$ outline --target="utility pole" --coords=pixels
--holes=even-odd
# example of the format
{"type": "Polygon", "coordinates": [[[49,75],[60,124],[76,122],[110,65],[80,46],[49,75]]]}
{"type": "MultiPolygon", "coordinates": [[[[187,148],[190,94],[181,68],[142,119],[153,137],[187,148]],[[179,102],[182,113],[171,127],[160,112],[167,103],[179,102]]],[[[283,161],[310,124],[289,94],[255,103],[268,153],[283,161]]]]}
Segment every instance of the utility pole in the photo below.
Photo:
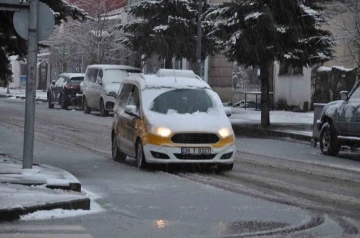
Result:
{"type": "Polygon", "coordinates": [[[23,155],[23,169],[31,169],[33,164],[34,133],[35,107],[36,85],[37,63],[38,38],[37,33],[38,11],[39,0],[31,0],[30,3],[29,28],[28,33],[28,49],[27,72],[26,93],[25,116],[24,136],[23,155]]]}
{"type": "Polygon", "coordinates": [[[201,63],[202,59],[201,54],[201,47],[202,29],[202,22],[201,18],[202,12],[202,0],[198,0],[198,15],[197,32],[197,52],[198,70],[199,75],[201,78],[201,63]]]}

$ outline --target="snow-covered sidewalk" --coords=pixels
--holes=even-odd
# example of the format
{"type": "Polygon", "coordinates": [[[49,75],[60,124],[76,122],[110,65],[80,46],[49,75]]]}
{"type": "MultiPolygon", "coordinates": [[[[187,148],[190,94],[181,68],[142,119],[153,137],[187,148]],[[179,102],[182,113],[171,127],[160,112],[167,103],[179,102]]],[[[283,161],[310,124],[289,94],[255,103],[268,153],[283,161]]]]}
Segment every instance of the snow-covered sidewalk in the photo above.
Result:
{"type": "MultiPolygon", "coordinates": [[[[7,90],[7,88],[0,87],[0,97],[5,97],[9,99],[25,99],[26,95],[26,90],[24,89],[9,89],[10,93],[8,95],[7,90]]],[[[47,99],[47,92],[42,90],[36,90],[36,99],[39,101],[46,101],[47,99]]]]}
{"type": "MultiPolygon", "coordinates": [[[[280,111],[270,111],[270,120],[271,124],[297,125],[309,125],[309,126],[313,124],[313,120],[314,114],[313,112],[308,112],[304,113],[302,112],[280,111]]],[[[232,116],[229,118],[232,123],[243,123],[256,124],[260,124],[261,120],[261,111],[256,111],[253,109],[247,109],[247,110],[240,108],[232,108],[232,116]]]]}
{"type": "Polygon", "coordinates": [[[68,172],[54,167],[42,165],[36,165],[31,169],[22,169],[22,164],[20,160],[0,153],[0,221],[17,219],[22,215],[41,210],[58,209],[79,209],[86,210],[90,209],[90,199],[84,194],[80,192],[81,186],[78,180],[68,172]]]}

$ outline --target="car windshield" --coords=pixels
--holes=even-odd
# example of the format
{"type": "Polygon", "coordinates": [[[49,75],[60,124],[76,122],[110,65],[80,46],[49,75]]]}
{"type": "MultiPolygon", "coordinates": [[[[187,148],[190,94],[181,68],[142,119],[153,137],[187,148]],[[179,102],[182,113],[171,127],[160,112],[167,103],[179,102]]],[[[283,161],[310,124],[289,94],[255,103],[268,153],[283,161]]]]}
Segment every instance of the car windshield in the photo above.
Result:
{"type": "Polygon", "coordinates": [[[111,83],[121,83],[122,79],[128,75],[128,73],[141,73],[141,70],[133,69],[105,69],[104,72],[103,79],[102,77],[103,82],[108,84],[111,83]]]}
{"type": "Polygon", "coordinates": [[[187,113],[191,114],[195,112],[207,112],[210,108],[214,108],[213,102],[209,94],[205,90],[201,89],[175,89],[177,90],[172,90],[164,93],[155,98],[149,110],[160,113],[165,114],[170,112],[174,112],[180,114],[187,114],[187,113]]]}
{"type": "Polygon", "coordinates": [[[72,84],[81,85],[79,84],[83,81],[84,77],[73,77],[70,79],[70,83],[72,84]]]}

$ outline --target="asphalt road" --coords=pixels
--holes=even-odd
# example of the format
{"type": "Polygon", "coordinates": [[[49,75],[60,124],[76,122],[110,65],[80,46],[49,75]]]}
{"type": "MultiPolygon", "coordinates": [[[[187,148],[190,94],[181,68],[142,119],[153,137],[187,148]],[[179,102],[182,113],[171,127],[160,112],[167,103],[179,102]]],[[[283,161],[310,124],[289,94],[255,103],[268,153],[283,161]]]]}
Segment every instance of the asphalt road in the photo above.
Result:
{"type": "MultiPolygon", "coordinates": [[[[0,237],[52,237],[83,237],[222,237],[253,236],[263,235],[276,237],[289,235],[293,237],[360,237],[360,153],[341,152],[338,158],[322,156],[318,148],[313,148],[306,144],[292,141],[246,138],[237,138],[237,158],[233,171],[222,175],[191,168],[178,168],[143,171],[137,170],[133,159],[128,158],[125,165],[111,160],[110,137],[112,117],[103,118],[97,113],[86,115],[79,111],[71,110],[47,109],[46,104],[40,103],[36,105],[35,144],[34,158],[36,163],[45,163],[60,167],[72,173],[82,182],[83,188],[96,195],[96,201],[105,211],[100,213],[72,218],[34,221],[19,221],[11,223],[0,224],[0,237]]],[[[24,120],[24,103],[20,101],[0,99],[0,151],[14,155],[21,158],[24,120]]]]}

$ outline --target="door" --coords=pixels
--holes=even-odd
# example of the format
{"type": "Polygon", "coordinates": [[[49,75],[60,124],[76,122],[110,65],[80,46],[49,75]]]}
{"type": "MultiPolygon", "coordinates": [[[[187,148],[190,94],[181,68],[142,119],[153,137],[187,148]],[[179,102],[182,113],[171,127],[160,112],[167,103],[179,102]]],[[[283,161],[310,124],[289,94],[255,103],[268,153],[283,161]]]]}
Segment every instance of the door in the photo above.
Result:
{"type": "Polygon", "coordinates": [[[348,135],[359,135],[360,133],[360,85],[358,85],[356,89],[351,92],[348,100],[344,101],[339,110],[339,125],[341,132],[341,134],[348,135]]]}
{"type": "Polygon", "coordinates": [[[95,92],[97,87],[96,82],[97,77],[98,73],[98,69],[94,68],[91,68],[89,74],[90,74],[89,81],[88,99],[88,105],[93,108],[97,107],[96,106],[95,92]]]}
{"type": "MultiPolygon", "coordinates": [[[[126,140],[128,141],[129,147],[129,151],[133,153],[135,157],[136,151],[136,140],[138,135],[137,133],[137,129],[136,125],[137,125],[138,118],[134,116],[126,115],[128,116],[125,123],[126,124],[127,136],[126,140]]],[[[140,101],[139,90],[136,85],[135,87],[134,85],[132,92],[131,91],[129,98],[127,106],[128,105],[132,105],[136,106],[138,114],[140,115],[140,101]]]]}
{"type": "Polygon", "coordinates": [[[52,91],[53,95],[52,100],[55,102],[59,102],[61,90],[64,83],[64,77],[60,77],[55,83],[55,87],[54,85],[52,91]]]}
{"type": "Polygon", "coordinates": [[[103,75],[102,72],[103,72],[102,69],[99,69],[96,77],[96,81],[94,85],[94,92],[93,90],[94,98],[94,104],[96,104],[92,107],[99,109],[100,109],[100,101],[101,93],[103,89],[104,84],[103,86],[102,75],[103,75]]]}
{"type": "Polygon", "coordinates": [[[130,84],[125,84],[122,88],[120,95],[118,99],[119,100],[118,105],[118,110],[114,113],[118,114],[114,117],[118,119],[118,121],[116,127],[116,133],[118,137],[118,148],[122,151],[129,155],[134,156],[134,155],[130,148],[132,147],[127,138],[129,137],[128,134],[128,122],[127,122],[130,118],[130,116],[125,113],[125,108],[128,103],[129,97],[130,96],[132,91],[133,91],[134,86],[130,84]]]}

